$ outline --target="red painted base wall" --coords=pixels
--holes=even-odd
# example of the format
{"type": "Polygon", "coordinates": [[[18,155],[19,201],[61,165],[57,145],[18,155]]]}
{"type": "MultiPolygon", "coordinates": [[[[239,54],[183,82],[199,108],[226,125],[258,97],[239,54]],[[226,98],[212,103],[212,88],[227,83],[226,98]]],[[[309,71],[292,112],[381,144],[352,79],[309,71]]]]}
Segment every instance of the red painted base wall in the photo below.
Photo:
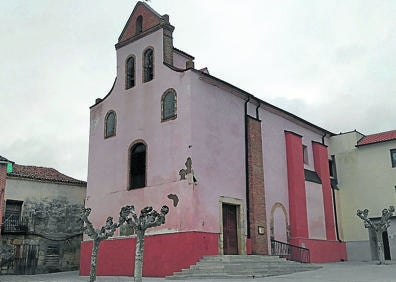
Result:
{"type": "Polygon", "coordinates": [[[304,246],[310,250],[310,258],[312,263],[320,263],[333,262],[346,261],[347,259],[346,245],[345,242],[331,241],[320,240],[310,239],[290,239],[291,244],[299,246],[304,246]]]}
{"type": "MultiPolygon", "coordinates": [[[[148,277],[164,277],[196,263],[204,255],[218,255],[218,234],[199,232],[184,232],[180,233],[153,235],[145,237],[145,243],[143,269],[143,276],[148,277]]],[[[97,267],[97,276],[133,276],[134,270],[135,246],[136,242],[136,238],[125,238],[102,241],[99,248],[97,267]]],[[[80,257],[80,275],[89,275],[90,267],[90,259],[92,248],[92,241],[82,242],[80,257]]]]}

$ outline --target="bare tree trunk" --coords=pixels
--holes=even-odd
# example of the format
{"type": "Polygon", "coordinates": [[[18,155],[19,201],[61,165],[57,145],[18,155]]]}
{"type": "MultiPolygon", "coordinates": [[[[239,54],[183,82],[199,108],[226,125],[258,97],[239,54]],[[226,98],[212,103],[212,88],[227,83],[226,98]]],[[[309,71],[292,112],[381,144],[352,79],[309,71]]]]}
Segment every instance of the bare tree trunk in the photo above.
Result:
{"type": "Polygon", "coordinates": [[[97,257],[100,241],[96,240],[94,240],[93,243],[93,247],[91,257],[90,277],[90,278],[89,282],[95,282],[96,280],[97,259],[97,257]]]}
{"type": "Polygon", "coordinates": [[[138,230],[136,235],[137,235],[136,239],[136,243],[135,262],[135,272],[134,274],[135,282],[142,282],[143,267],[143,263],[144,243],[144,235],[145,231],[139,230],[138,230]]]}
{"type": "Polygon", "coordinates": [[[377,253],[379,261],[379,264],[385,264],[383,248],[382,237],[382,231],[380,230],[381,231],[376,231],[377,247],[377,253]]]}
{"type": "Polygon", "coordinates": [[[134,280],[136,282],[142,282],[142,276],[144,248],[144,239],[145,231],[143,230],[137,230],[137,238],[135,256],[135,261],[134,280]]]}

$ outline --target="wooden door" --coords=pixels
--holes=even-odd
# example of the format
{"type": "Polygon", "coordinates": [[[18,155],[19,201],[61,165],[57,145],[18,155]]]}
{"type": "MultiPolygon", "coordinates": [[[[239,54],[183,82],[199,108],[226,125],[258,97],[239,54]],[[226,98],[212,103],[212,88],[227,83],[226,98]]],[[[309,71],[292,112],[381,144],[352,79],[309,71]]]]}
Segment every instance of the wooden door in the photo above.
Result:
{"type": "Polygon", "coordinates": [[[238,245],[237,222],[237,206],[233,205],[223,204],[222,208],[223,218],[223,247],[224,255],[233,255],[238,254],[238,245]]]}

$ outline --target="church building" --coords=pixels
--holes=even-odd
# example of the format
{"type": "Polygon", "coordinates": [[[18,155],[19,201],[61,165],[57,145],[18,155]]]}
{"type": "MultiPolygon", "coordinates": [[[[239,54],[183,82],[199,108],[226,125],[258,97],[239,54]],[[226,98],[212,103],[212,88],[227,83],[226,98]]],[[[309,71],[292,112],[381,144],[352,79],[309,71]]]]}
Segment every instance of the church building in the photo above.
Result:
{"type": "MultiPolygon", "coordinates": [[[[173,46],[173,30],[168,15],[160,15],[144,2],[138,2],[121,33],[115,46],[117,57],[117,76],[109,93],[103,99],[97,99],[90,109],[89,157],[86,206],[92,209],[90,219],[96,227],[103,226],[108,215],[117,219],[122,206],[133,204],[138,212],[148,205],[159,211],[164,204],[170,207],[165,224],[146,231],[143,276],[161,277],[195,264],[203,255],[248,254],[273,255],[271,242],[278,241],[310,249],[310,262],[333,262],[347,259],[345,244],[338,239],[336,211],[337,205],[337,191],[332,191],[329,167],[328,141],[332,133],[268,103],[241,89],[209,74],[207,69],[194,69],[194,57],[173,46]]],[[[134,275],[135,237],[131,229],[119,228],[114,237],[102,242],[99,251],[97,275],[134,275]]],[[[87,236],[81,246],[80,273],[88,276],[92,243],[87,236]]]]}

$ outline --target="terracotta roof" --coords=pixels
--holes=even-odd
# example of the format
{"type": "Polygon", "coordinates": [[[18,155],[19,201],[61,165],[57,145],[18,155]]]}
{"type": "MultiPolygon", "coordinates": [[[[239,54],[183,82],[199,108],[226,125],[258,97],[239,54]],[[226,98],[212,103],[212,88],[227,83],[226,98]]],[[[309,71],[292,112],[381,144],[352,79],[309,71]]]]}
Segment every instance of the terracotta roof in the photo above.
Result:
{"type": "Polygon", "coordinates": [[[394,140],[396,140],[396,130],[391,130],[393,131],[389,131],[375,134],[369,135],[363,137],[358,141],[357,146],[359,146],[377,143],[389,141],[394,140]]]}
{"type": "Polygon", "coordinates": [[[14,164],[13,166],[13,170],[11,173],[7,173],[7,176],[22,178],[30,179],[34,180],[59,183],[72,184],[82,186],[87,186],[85,181],[78,180],[71,177],[67,176],[52,168],[41,167],[35,166],[28,166],[24,165],[14,164]]]}

